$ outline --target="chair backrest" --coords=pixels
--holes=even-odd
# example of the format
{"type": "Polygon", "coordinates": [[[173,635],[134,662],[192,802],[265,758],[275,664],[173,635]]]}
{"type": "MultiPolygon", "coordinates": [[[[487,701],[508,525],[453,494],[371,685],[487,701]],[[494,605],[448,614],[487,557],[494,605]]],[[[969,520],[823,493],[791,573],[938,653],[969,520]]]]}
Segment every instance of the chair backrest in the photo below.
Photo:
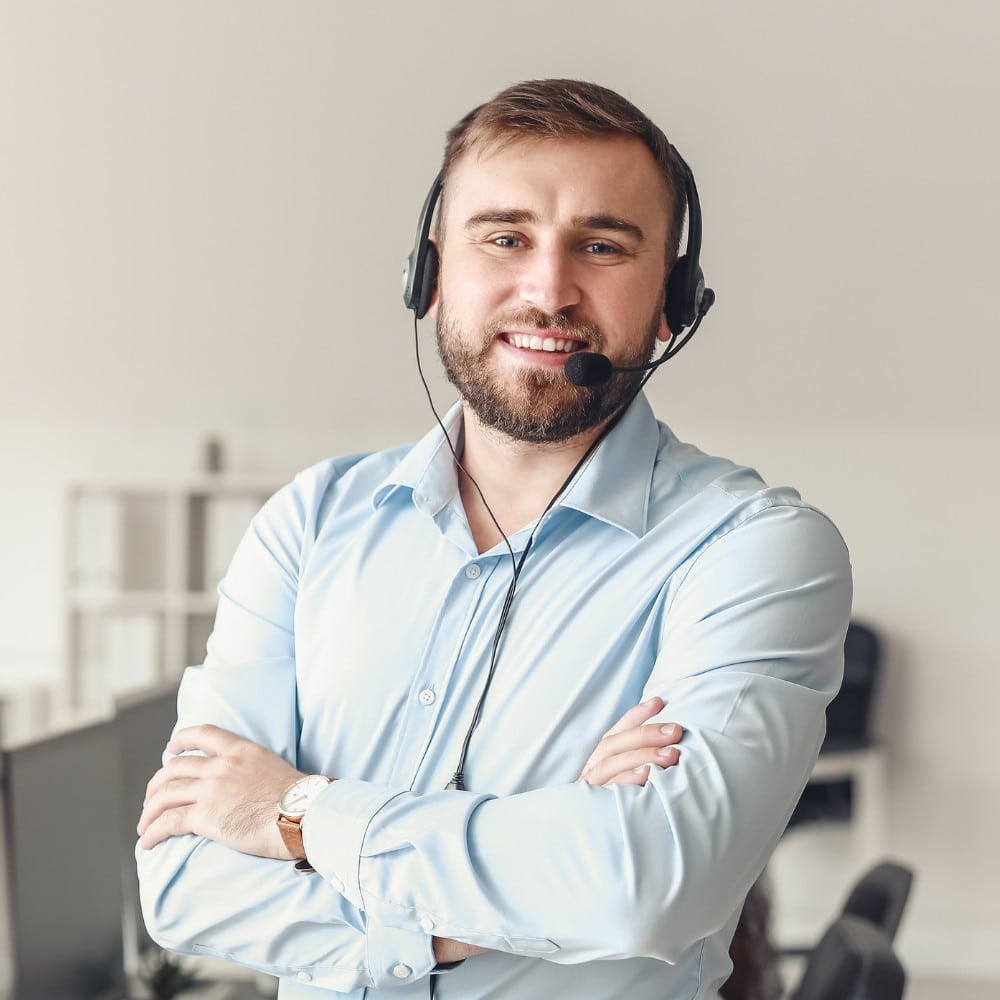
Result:
{"type": "Polygon", "coordinates": [[[905,973],[884,931],[862,918],[850,915],[841,915],[828,929],[810,954],[801,980],[792,994],[792,1000],[902,1000],[905,987],[905,973]]]}
{"type": "Polygon", "coordinates": [[[827,708],[827,733],[821,752],[850,749],[868,746],[872,741],[871,724],[875,690],[881,662],[881,645],[877,634],[868,626],[851,621],[846,634],[844,649],[844,676],[841,689],[827,708]]]}
{"type": "Polygon", "coordinates": [[[912,869],[898,863],[885,861],[875,866],[858,881],[851,891],[841,913],[864,918],[884,931],[890,942],[894,940],[910,893],[913,879],[912,869]]]}

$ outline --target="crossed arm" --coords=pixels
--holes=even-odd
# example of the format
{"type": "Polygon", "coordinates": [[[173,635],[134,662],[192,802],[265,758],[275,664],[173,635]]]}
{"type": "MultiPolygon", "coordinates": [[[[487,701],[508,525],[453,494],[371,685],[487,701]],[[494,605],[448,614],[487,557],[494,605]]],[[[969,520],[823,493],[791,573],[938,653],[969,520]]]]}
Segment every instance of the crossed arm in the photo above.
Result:
{"type": "MultiPolygon", "coordinates": [[[[142,848],[148,850],[170,837],[194,834],[248,855],[279,860],[292,860],[276,826],[276,804],[282,792],[304,774],[269,749],[210,724],[181,729],[166,746],[172,756],[149,782],[137,830],[142,848]]],[[[665,708],[663,699],[656,696],[628,710],[600,740],[585,765],[578,780],[594,785],[644,785],[652,768],[667,768],[677,763],[682,729],[677,724],[647,723],[665,708]]],[[[434,937],[434,952],[437,962],[452,962],[488,950],[448,938],[434,937]]]]}
{"type": "Polygon", "coordinates": [[[341,991],[396,985],[394,969],[409,968],[415,978],[477,946],[562,964],[638,956],[676,962],[685,950],[723,925],[764,863],[807,775],[822,733],[823,710],[835,687],[850,601],[849,567],[839,535],[808,510],[770,509],[708,546],[679,580],[660,631],[646,690],[669,695],[671,716],[685,731],[681,766],[649,774],[650,745],[643,742],[665,719],[663,702],[653,698],[609,730],[575,784],[501,796],[444,791],[423,795],[352,778],[348,772],[317,799],[304,825],[305,845],[320,876],[296,876],[285,851],[274,823],[277,797],[300,773],[296,767],[295,652],[289,623],[297,582],[294,545],[265,522],[237,556],[234,591],[223,595],[210,666],[192,669],[181,688],[180,719],[216,724],[179,731],[168,749],[177,755],[153,778],[140,825],[139,861],[143,908],[152,934],[164,947],[222,955],[255,968],[341,991]],[[260,563],[270,564],[255,547],[288,570],[262,577],[260,563]]]}

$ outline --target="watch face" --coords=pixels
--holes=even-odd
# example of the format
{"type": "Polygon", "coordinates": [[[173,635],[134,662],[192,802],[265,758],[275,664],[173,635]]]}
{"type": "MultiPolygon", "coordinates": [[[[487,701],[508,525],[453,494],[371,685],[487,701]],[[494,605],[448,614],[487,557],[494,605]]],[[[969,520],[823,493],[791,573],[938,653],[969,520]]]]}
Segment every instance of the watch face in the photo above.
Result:
{"type": "Polygon", "coordinates": [[[298,780],[285,791],[279,800],[278,807],[280,813],[291,818],[303,816],[310,802],[315,798],[317,794],[328,786],[329,780],[323,775],[309,775],[298,780]]]}

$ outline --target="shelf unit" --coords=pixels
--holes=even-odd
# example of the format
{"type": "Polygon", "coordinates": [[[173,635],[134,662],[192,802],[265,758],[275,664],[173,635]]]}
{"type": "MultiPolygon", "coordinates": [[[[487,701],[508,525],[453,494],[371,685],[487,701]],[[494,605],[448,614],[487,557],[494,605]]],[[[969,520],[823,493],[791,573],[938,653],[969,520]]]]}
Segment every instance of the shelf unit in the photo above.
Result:
{"type": "Polygon", "coordinates": [[[217,607],[216,589],[239,541],[257,510],[281,483],[276,480],[241,479],[223,475],[172,483],[74,483],[67,492],[67,553],[65,578],[64,695],[71,710],[108,708],[119,695],[178,677],[187,665],[202,662],[217,607]]]}

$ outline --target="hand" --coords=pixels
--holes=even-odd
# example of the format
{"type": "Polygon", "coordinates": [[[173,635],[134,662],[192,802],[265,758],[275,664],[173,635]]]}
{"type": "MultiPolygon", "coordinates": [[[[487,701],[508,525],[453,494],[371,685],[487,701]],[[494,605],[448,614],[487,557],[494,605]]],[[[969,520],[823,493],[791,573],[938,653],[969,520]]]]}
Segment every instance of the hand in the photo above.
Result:
{"type": "Polygon", "coordinates": [[[250,855],[288,860],[292,859],[276,825],[278,799],[287,787],[304,775],[268,749],[213,725],[203,725],[180,730],[167,745],[167,752],[180,755],[168,761],[148,782],[144,806],[137,827],[141,846],[147,850],[169,837],[193,833],[250,855]],[[185,754],[186,751],[201,751],[200,755],[185,754]]]}
{"type": "MultiPolygon", "coordinates": [[[[604,736],[588,760],[578,780],[597,785],[622,784],[644,785],[648,777],[650,760],[662,769],[677,764],[680,751],[674,746],[683,736],[683,729],[677,724],[642,724],[663,710],[665,703],[658,695],[628,710],[604,736]]],[[[434,956],[437,962],[454,962],[483,953],[488,949],[447,938],[433,937],[434,956]]]]}
{"type": "Polygon", "coordinates": [[[663,768],[675,765],[679,759],[679,751],[674,745],[682,739],[683,729],[675,723],[643,725],[646,721],[663,710],[665,703],[661,697],[656,696],[627,711],[600,741],[588,760],[578,780],[596,785],[625,784],[644,785],[650,772],[651,765],[663,768]]]}

